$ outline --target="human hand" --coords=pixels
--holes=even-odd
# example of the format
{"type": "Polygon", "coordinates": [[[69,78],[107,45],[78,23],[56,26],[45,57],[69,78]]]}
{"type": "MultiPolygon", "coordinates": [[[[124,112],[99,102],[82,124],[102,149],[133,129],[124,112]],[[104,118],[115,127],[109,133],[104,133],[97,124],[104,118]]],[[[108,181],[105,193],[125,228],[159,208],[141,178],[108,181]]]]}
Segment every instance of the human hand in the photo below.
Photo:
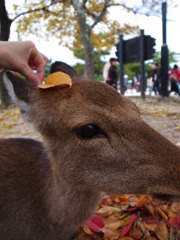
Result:
{"type": "Polygon", "coordinates": [[[26,41],[22,42],[0,42],[0,67],[19,72],[23,75],[29,80],[38,84],[43,81],[45,71],[44,69],[46,64],[48,60],[47,57],[38,51],[34,43],[30,41],[26,41]],[[37,76],[33,71],[33,70],[37,70],[37,76]]]}

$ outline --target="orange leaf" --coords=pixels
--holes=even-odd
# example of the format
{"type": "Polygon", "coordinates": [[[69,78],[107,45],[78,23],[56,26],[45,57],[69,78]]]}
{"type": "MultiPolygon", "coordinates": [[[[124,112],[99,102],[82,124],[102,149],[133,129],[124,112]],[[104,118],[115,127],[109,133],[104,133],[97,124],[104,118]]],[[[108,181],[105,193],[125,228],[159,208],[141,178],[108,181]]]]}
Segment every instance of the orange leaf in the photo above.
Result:
{"type": "Polygon", "coordinates": [[[168,240],[168,230],[166,225],[164,221],[160,221],[162,222],[157,223],[156,230],[155,228],[155,233],[160,240],[168,240]]]}
{"type": "Polygon", "coordinates": [[[130,199],[129,199],[131,195],[127,194],[123,194],[125,195],[112,195],[112,198],[114,202],[118,203],[122,202],[120,203],[129,203],[130,201],[130,199]]]}
{"type": "Polygon", "coordinates": [[[137,195],[134,201],[136,202],[137,206],[137,207],[141,207],[144,206],[144,205],[147,200],[147,196],[145,195],[139,195],[138,197],[137,195]]]}
{"type": "Polygon", "coordinates": [[[145,207],[152,216],[154,216],[154,207],[150,204],[146,204],[144,205],[145,207]]]}
{"type": "Polygon", "coordinates": [[[105,227],[111,230],[116,230],[121,226],[121,222],[119,219],[118,221],[109,223],[105,225],[105,227]]]}
{"type": "Polygon", "coordinates": [[[100,230],[104,233],[104,239],[108,239],[106,238],[110,239],[113,239],[113,237],[118,237],[119,233],[119,231],[107,229],[108,228],[104,228],[100,230]]]}
{"type": "Polygon", "coordinates": [[[65,89],[64,88],[70,89],[72,86],[72,80],[69,75],[68,75],[63,72],[55,72],[53,73],[47,77],[44,84],[40,84],[39,83],[38,88],[43,89],[44,89],[52,88],[57,87],[65,89]]]}
{"type": "Polygon", "coordinates": [[[160,207],[159,208],[158,206],[157,211],[159,214],[164,220],[165,221],[167,222],[168,220],[168,216],[164,213],[160,207]]]}
{"type": "Polygon", "coordinates": [[[155,231],[157,224],[148,224],[144,223],[144,225],[146,229],[151,231],[154,232],[155,232],[155,231]]]}
{"type": "Polygon", "coordinates": [[[86,234],[90,235],[94,234],[93,233],[86,224],[85,226],[84,224],[83,229],[83,230],[86,234]]]}
{"type": "Polygon", "coordinates": [[[135,240],[133,238],[129,237],[125,237],[121,238],[121,240],[135,240]]]}

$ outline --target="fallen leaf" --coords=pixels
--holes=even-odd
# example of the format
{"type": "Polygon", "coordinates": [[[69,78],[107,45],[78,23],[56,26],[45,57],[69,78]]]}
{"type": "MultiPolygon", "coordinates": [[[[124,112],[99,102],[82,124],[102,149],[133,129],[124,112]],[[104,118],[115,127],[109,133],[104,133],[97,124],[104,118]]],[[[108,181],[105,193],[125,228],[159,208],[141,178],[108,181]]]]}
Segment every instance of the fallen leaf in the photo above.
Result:
{"type": "Polygon", "coordinates": [[[137,217],[136,214],[133,214],[130,218],[128,223],[122,230],[119,236],[120,239],[125,236],[126,236],[126,234],[130,231],[131,227],[135,221],[137,217]]]}
{"type": "Polygon", "coordinates": [[[168,223],[169,226],[176,227],[180,228],[180,216],[176,216],[172,218],[171,218],[168,223]]]}
{"type": "Polygon", "coordinates": [[[140,230],[142,229],[140,229],[136,226],[134,227],[133,228],[131,232],[131,236],[135,239],[137,239],[137,240],[142,238],[144,235],[144,233],[140,230]]]}
{"type": "Polygon", "coordinates": [[[100,229],[104,227],[104,223],[102,218],[101,217],[97,215],[94,215],[90,217],[85,223],[85,225],[87,225],[89,229],[93,232],[97,233],[101,231],[102,230],[100,229]]]}
{"type": "Polygon", "coordinates": [[[146,229],[151,231],[154,232],[155,232],[155,231],[157,224],[148,224],[144,223],[144,225],[146,229]]]}
{"type": "Polygon", "coordinates": [[[157,209],[156,207],[156,209],[159,214],[164,220],[165,221],[167,222],[168,221],[168,217],[159,206],[157,209]]]}
{"type": "Polygon", "coordinates": [[[97,214],[103,217],[106,217],[114,213],[118,213],[121,212],[121,209],[115,207],[107,206],[103,206],[97,210],[97,214]]]}
{"type": "Polygon", "coordinates": [[[119,236],[119,231],[109,229],[105,228],[101,229],[101,230],[104,234],[104,239],[108,239],[106,238],[110,239],[114,239],[112,238],[117,237],[119,236]]]}
{"type": "Polygon", "coordinates": [[[158,222],[155,230],[155,233],[160,240],[168,240],[168,230],[166,225],[164,221],[160,221],[162,222],[158,222]]]}

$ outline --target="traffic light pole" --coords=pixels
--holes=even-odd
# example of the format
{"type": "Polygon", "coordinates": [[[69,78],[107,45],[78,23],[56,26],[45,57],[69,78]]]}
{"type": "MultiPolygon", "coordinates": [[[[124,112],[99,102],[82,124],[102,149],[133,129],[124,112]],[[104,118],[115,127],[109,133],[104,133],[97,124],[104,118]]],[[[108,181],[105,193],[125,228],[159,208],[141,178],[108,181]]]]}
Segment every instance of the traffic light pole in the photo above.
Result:
{"type": "Polygon", "coordinates": [[[141,83],[141,98],[145,98],[146,83],[145,70],[145,66],[144,64],[145,60],[151,59],[153,58],[155,42],[155,39],[153,38],[149,35],[145,36],[144,34],[144,30],[141,30],[141,34],[140,37],[136,37],[125,41],[123,39],[123,34],[120,35],[120,39],[119,43],[116,44],[117,51],[116,52],[120,66],[120,86],[121,94],[124,94],[125,90],[124,77],[124,64],[132,62],[136,62],[140,61],[141,63],[140,67],[141,83]]]}
{"type": "Polygon", "coordinates": [[[123,59],[124,61],[123,57],[124,55],[123,40],[123,34],[120,34],[120,38],[119,51],[119,55],[120,71],[120,87],[121,93],[123,96],[125,91],[124,86],[124,64],[123,59]]]}
{"type": "Polygon", "coordinates": [[[163,44],[161,48],[161,88],[162,96],[167,96],[169,95],[168,90],[168,47],[166,41],[166,17],[167,7],[167,3],[168,2],[164,1],[162,3],[162,19],[163,37],[163,44]]]}
{"type": "Polygon", "coordinates": [[[141,83],[141,96],[144,100],[145,98],[145,90],[146,86],[145,79],[145,67],[144,63],[145,59],[145,49],[144,34],[144,30],[141,30],[140,39],[140,67],[141,83]]]}

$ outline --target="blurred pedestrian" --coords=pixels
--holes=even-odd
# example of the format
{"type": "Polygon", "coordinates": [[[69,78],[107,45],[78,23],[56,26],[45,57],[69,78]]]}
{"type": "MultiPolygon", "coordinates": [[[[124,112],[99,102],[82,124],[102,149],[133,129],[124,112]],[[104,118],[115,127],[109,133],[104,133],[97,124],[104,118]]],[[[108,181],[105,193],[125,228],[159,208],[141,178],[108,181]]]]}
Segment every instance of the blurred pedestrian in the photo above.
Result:
{"type": "Polygon", "coordinates": [[[153,69],[152,76],[153,86],[153,90],[155,93],[156,96],[158,92],[160,96],[161,94],[161,72],[159,66],[157,62],[153,62],[152,65],[152,71],[153,69]]]}
{"type": "Polygon", "coordinates": [[[177,65],[175,64],[173,69],[171,71],[169,75],[169,79],[171,87],[170,92],[170,93],[173,92],[178,93],[176,94],[180,95],[180,91],[178,83],[179,83],[180,79],[180,71],[177,65]]]}
{"type": "Polygon", "coordinates": [[[109,60],[104,66],[103,71],[103,78],[105,83],[108,78],[109,70],[109,69],[111,65],[109,60]]]}
{"type": "Polygon", "coordinates": [[[108,73],[108,77],[106,81],[106,83],[113,87],[113,88],[117,89],[117,83],[118,77],[116,63],[117,65],[117,59],[115,58],[111,58],[110,61],[110,67],[108,73]]]}

